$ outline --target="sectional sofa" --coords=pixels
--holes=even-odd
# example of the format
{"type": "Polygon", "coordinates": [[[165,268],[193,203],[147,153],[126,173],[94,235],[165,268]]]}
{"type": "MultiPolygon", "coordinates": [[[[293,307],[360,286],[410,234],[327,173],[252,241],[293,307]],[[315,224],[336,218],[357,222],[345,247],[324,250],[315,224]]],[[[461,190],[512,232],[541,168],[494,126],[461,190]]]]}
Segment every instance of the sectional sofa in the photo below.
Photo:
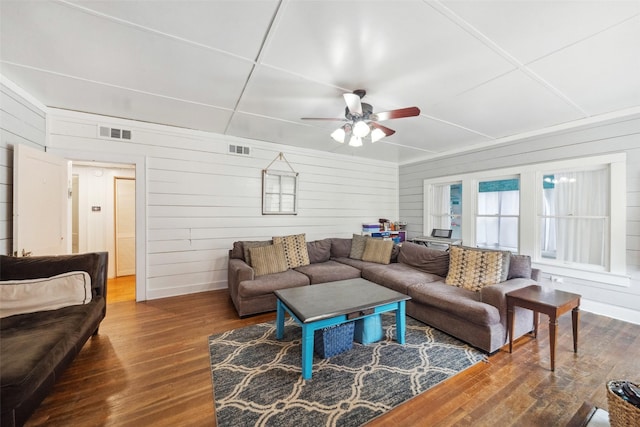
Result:
{"type": "MultiPolygon", "coordinates": [[[[274,290],[293,287],[320,285],[327,282],[360,277],[411,296],[407,306],[407,314],[490,354],[496,351],[508,342],[506,293],[535,283],[540,271],[531,268],[530,257],[503,252],[451,247],[452,253],[405,241],[401,246],[385,243],[385,255],[380,256],[380,243],[373,244],[374,240],[355,235],[351,238],[329,238],[305,243],[309,259],[292,268],[280,266],[277,272],[265,271],[258,258],[252,261],[252,254],[259,257],[263,248],[276,248],[277,239],[266,241],[237,241],[229,252],[228,285],[231,298],[240,317],[276,310],[274,290]],[[477,267],[483,264],[482,258],[492,258],[500,271],[477,267]],[[488,286],[475,286],[492,273],[496,283],[488,286]],[[368,256],[359,249],[368,245],[378,247],[368,256]],[[450,265],[456,270],[450,272],[450,265]]],[[[533,330],[533,314],[528,310],[516,308],[514,338],[533,330]]]]}

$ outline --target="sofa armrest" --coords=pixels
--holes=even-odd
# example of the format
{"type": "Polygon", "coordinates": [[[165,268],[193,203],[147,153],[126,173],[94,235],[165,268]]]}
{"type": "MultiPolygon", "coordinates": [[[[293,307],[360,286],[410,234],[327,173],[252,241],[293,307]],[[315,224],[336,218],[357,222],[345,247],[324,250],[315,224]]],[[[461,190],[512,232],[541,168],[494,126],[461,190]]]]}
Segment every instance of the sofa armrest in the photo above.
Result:
{"type": "Polygon", "coordinates": [[[228,288],[232,298],[235,301],[238,294],[239,285],[242,281],[255,279],[255,270],[243,260],[234,258],[230,258],[228,264],[228,288]]]}
{"type": "Polygon", "coordinates": [[[501,318],[506,316],[506,293],[535,284],[535,282],[531,279],[519,278],[515,278],[493,285],[483,287],[480,292],[482,302],[493,305],[495,307],[499,310],[501,318]]]}

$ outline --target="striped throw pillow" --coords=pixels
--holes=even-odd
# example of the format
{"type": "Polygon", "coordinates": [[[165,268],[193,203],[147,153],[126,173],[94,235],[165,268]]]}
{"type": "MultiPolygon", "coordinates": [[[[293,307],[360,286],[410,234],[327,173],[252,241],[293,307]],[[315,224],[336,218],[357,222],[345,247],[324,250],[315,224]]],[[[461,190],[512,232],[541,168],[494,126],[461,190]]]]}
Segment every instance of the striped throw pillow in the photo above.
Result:
{"type": "Polygon", "coordinates": [[[288,268],[285,256],[284,247],[282,244],[274,244],[267,246],[262,246],[249,248],[253,268],[256,276],[260,276],[264,275],[277,273],[286,271],[288,268]]]}

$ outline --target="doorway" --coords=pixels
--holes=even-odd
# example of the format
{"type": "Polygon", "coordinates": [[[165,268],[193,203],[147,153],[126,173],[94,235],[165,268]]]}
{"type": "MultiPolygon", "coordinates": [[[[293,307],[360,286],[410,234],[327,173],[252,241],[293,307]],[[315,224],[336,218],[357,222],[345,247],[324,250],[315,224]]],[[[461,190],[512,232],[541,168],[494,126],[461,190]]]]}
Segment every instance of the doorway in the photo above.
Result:
{"type": "Polygon", "coordinates": [[[72,230],[78,234],[73,236],[73,252],[107,251],[109,254],[107,303],[136,300],[136,217],[135,212],[136,186],[135,165],[74,161],[72,165],[73,183],[74,188],[72,206],[72,230]]]}

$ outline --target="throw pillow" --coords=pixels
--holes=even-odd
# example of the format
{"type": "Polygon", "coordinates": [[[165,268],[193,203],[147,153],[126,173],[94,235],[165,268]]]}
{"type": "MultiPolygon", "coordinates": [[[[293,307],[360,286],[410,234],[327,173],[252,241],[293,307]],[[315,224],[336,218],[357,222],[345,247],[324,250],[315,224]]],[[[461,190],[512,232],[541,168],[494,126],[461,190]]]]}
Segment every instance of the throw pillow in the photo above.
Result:
{"type": "Polygon", "coordinates": [[[511,255],[509,266],[509,270],[507,279],[520,278],[525,278],[530,279],[532,271],[531,262],[530,256],[526,255],[511,255]]]}
{"type": "Polygon", "coordinates": [[[356,234],[353,234],[351,248],[349,258],[361,260],[364,252],[366,243],[370,238],[369,236],[364,236],[356,234]]]}
{"type": "Polygon", "coordinates": [[[391,256],[393,250],[394,242],[390,240],[371,239],[367,239],[362,257],[362,261],[366,261],[384,264],[390,264],[391,256]]]}
{"type": "Polygon", "coordinates": [[[297,234],[299,235],[294,235],[273,237],[273,244],[279,243],[283,244],[284,248],[285,256],[289,268],[293,268],[310,264],[309,256],[306,243],[305,234],[297,234]]]}
{"type": "Polygon", "coordinates": [[[0,282],[0,318],[20,314],[59,309],[67,306],[87,304],[92,300],[91,281],[89,274],[83,271],[74,271],[46,278],[4,281],[0,282]]]}
{"type": "Polygon", "coordinates": [[[510,256],[510,252],[451,246],[450,251],[450,259],[449,270],[446,278],[445,283],[478,292],[484,287],[496,284],[506,280],[509,267],[510,256]]]}
{"type": "Polygon", "coordinates": [[[310,242],[307,242],[307,249],[309,257],[310,264],[320,263],[324,262],[329,261],[330,257],[331,245],[331,239],[324,239],[310,242]]]}
{"type": "Polygon", "coordinates": [[[251,259],[250,250],[252,248],[257,247],[270,246],[273,242],[269,240],[266,241],[243,241],[242,244],[243,255],[245,261],[248,265],[253,266],[251,259]]]}
{"type": "Polygon", "coordinates": [[[273,245],[265,246],[252,247],[249,249],[253,263],[252,266],[256,276],[278,273],[286,271],[288,268],[283,244],[278,243],[273,245]]]}
{"type": "Polygon", "coordinates": [[[447,276],[449,269],[449,252],[428,247],[423,245],[410,242],[403,242],[398,257],[398,262],[408,265],[421,271],[443,277],[447,276]]]}

